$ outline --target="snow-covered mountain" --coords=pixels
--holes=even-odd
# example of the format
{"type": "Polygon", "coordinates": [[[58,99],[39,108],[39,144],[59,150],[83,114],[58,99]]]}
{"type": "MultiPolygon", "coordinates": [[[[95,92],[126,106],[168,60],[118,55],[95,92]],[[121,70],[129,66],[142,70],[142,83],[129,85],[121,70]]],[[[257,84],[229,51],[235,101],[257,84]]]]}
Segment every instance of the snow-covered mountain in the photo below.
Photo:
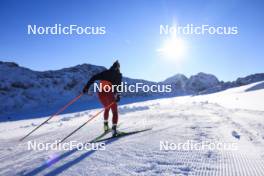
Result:
{"type": "MultiPolygon", "coordinates": [[[[87,81],[91,76],[106,69],[105,67],[98,66],[89,64],[85,64],[79,65],[72,67],[54,71],[46,71],[40,72],[31,70],[27,68],[21,67],[18,64],[9,62],[0,62],[0,113],[5,114],[18,111],[23,109],[27,109],[36,108],[42,106],[49,108],[55,105],[62,104],[79,94],[87,81]]],[[[131,79],[124,76],[123,81],[125,81],[129,84],[142,83],[150,85],[155,84],[154,82],[146,81],[147,80],[131,79]]],[[[148,96],[148,93],[142,92],[132,93],[123,94],[122,96],[148,96]]],[[[89,99],[89,97],[85,97],[83,98],[89,99]]]]}
{"type": "Polygon", "coordinates": [[[11,112],[21,109],[33,108],[40,106],[50,106],[58,103],[70,97],[74,97],[78,94],[89,77],[90,76],[101,71],[105,69],[104,67],[97,66],[86,64],[76,66],[55,71],[48,71],[40,72],[21,67],[14,63],[6,62],[0,62],[0,113],[4,113],[11,112]]]}
{"type": "Polygon", "coordinates": [[[211,87],[214,87],[218,85],[219,84],[219,80],[214,75],[210,74],[207,74],[201,72],[196,75],[191,76],[188,80],[186,84],[186,90],[188,91],[192,91],[192,93],[195,93],[203,91],[211,87]]]}
{"type": "MultiPolygon", "coordinates": [[[[206,95],[173,97],[141,102],[119,106],[119,113],[120,131],[132,131],[152,127],[152,130],[120,138],[109,140],[104,143],[105,148],[101,148],[91,144],[86,143],[87,148],[78,150],[76,146],[71,149],[57,150],[47,146],[47,150],[43,149],[47,144],[52,144],[69,134],[93,115],[102,109],[95,109],[60,115],[51,120],[22,142],[18,140],[44,121],[47,117],[0,123],[0,176],[7,176],[22,175],[26,176],[39,175],[54,176],[59,175],[67,176],[76,175],[137,175],[141,176],[150,175],[156,176],[165,175],[195,175],[264,176],[264,96],[263,81],[252,84],[229,89],[221,92],[206,95]],[[29,141],[38,145],[41,149],[29,147],[29,141]]],[[[103,114],[96,118],[64,142],[68,147],[71,141],[74,145],[83,144],[100,135],[103,131],[103,114]]]]}
{"type": "Polygon", "coordinates": [[[189,78],[182,74],[177,74],[173,76],[168,78],[161,83],[171,84],[172,85],[173,95],[180,95],[197,94],[208,89],[216,86],[220,83],[218,79],[214,75],[210,74],[205,74],[207,73],[200,72],[199,74],[193,75],[189,78]]]}
{"type": "Polygon", "coordinates": [[[204,90],[198,93],[200,94],[204,94],[213,93],[225,90],[231,88],[237,87],[249,84],[257,82],[262,81],[264,80],[264,73],[257,73],[245,77],[239,78],[238,77],[235,81],[229,82],[224,82],[222,81],[215,85],[204,90]]]}
{"type": "MultiPolygon", "coordinates": [[[[7,62],[0,62],[0,114],[4,115],[7,114],[17,112],[24,109],[29,109],[43,107],[43,109],[64,104],[72,98],[79,94],[87,80],[93,75],[105,69],[104,67],[94,65],[86,64],[79,65],[72,67],[54,71],[42,71],[44,72],[35,71],[22,67],[15,63],[7,62]]],[[[142,83],[150,85],[157,84],[172,84],[172,92],[165,94],[148,92],[128,93],[123,94],[124,97],[155,96],[159,97],[164,96],[174,96],[195,94],[218,92],[216,91],[224,90],[228,88],[247,84],[258,81],[264,80],[264,74],[258,74],[249,76],[244,78],[240,78],[233,82],[219,82],[217,78],[213,75],[204,73],[199,73],[188,78],[181,74],[177,74],[161,82],[155,82],[124,77],[123,80],[129,84],[142,83]]],[[[89,97],[84,97],[84,99],[89,99],[89,97]]]]}
{"type": "Polygon", "coordinates": [[[186,90],[186,86],[188,79],[185,75],[181,74],[177,74],[173,76],[166,79],[162,82],[160,83],[166,84],[170,84],[172,87],[172,94],[177,96],[178,95],[184,95],[189,93],[186,90]]]}

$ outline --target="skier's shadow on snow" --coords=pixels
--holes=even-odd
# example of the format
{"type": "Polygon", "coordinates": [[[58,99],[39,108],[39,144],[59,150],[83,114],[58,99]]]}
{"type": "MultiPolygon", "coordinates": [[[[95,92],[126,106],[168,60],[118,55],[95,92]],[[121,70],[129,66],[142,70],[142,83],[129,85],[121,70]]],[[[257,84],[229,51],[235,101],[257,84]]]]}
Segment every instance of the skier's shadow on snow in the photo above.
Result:
{"type": "MultiPolygon", "coordinates": [[[[46,174],[43,175],[48,176],[52,176],[57,175],[71,167],[76,164],[77,164],[83,160],[87,157],[91,155],[98,150],[89,150],[89,151],[70,161],[69,161],[62,165],[54,169],[46,174]]],[[[65,158],[73,154],[78,151],[80,151],[76,148],[74,149],[64,153],[57,157],[53,160],[51,162],[45,163],[44,164],[25,174],[25,176],[31,176],[35,175],[52,166],[56,163],[65,158]]],[[[105,146],[112,143],[113,142],[117,141],[120,138],[112,138],[114,139],[110,139],[105,142],[105,146]]]]}

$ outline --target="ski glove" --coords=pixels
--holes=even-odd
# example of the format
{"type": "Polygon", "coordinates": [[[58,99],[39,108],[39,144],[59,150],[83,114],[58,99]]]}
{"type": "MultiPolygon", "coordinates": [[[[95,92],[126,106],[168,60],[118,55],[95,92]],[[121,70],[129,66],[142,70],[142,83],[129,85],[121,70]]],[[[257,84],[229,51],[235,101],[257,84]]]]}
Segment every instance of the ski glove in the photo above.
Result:
{"type": "Polygon", "coordinates": [[[83,88],[82,92],[84,93],[84,94],[88,92],[89,88],[87,85],[83,88]]]}

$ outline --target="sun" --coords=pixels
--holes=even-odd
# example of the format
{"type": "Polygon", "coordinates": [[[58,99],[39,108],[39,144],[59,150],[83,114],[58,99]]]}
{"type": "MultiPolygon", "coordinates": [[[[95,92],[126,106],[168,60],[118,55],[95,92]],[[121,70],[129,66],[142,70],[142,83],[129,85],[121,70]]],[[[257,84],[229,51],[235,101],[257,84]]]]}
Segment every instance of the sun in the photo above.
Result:
{"type": "Polygon", "coordinates": [[[186,41],[178,37],[172,37],[166,40],[165,40],[161,48],[160,47],[157,51],[162,57],[162,58],[174,61],[179,61],[183,60],[186,55],[187,51],[187,46],[186,41]]]}

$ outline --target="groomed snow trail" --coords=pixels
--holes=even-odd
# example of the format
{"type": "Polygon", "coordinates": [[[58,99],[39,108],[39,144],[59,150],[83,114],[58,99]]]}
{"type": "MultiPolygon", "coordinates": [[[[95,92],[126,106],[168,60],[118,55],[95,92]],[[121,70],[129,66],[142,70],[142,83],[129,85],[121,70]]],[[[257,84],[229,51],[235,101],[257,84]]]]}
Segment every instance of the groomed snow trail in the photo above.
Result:
{"type": "MultiPolygon", "coordinates": [[[[20,143],[17,140],[32,129],[44,119],[28,120],[4,123],[0,124],[0,136],[1,140],[0,149],[0,175],[102,175],[199,175],[264,176],[264,113],[263,109],[257,110],[241,109],[237,108],[229,109],[218,104],[205,101],[206,97],[201,101],[194,97],[161,99],[121,106],[119,110],[121,123],[120,130],[126,131],[145,128],[151,126],[153,130],[113,140],[106,142],[105,150],[99,150],[43,151],[27,150],[27,141],[20,143]],[[206,141],[217,143],[235,144],[236,149],[218,150],[211,150],[207,149],[201,150],[160,150],[160,142],[164,141],[170,144],[186,143],[188,141],[199,143],[206,141]]],[[[98,110],[87,111],[59,116],[42,128],[28,139],[40,142],[53,142],[63,137],[73,130],[90,116],[98,111],[98,110]]],[[[68,140],[75,140],[81,142],[86,142],[100,134],[102,131],[102,116],[86,126],[68,140]]],[[[263,91],[261,95],[263,98],[263,91]]]]}

